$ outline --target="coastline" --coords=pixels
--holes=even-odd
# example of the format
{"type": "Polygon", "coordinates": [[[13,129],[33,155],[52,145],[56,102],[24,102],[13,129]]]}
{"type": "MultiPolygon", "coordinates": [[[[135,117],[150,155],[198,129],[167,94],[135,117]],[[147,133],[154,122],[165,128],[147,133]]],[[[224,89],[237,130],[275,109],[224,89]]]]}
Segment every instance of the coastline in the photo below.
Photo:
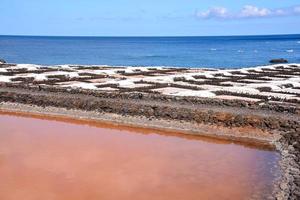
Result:
{"type": "Polygon", "coordinates": [[[63,73],[59,69],[41,68],[37,66],[2,64],[2,74],[0,74],[0,111],[12,113],[26,113],[31,115],[64,118],[75,118],[85,121],[95,121],[124,126],[146,128],[176,133],[196,135],[229,140],[237,142],[260,145],[278,150],[281,154],[280,166],[282,171],[282,176],[276,185],[275,193],[277,199],[297,199],[300,195],[299,187],[300,179],[300,168],[299,164],[300,148],[300,112],[298,86],[299,82],[298,78],[300,65],[268,66],[264,68],[256,68],[226,71],[207,71],[200,69],[196,72],[190,69],[160,69],[141,71],[136,68],[119,68],[95,67],[90,69],[86,66],[65,66],[63,73]],[[100,79],[107,81],[101,84],[93,81],[100,79]],[[192,79],[205,79],[202,84],[192,79]],[[237,84],[244,84],[243,88],[237,88],[237,84]],[[251,83],[244,77],[253,78],[251,83]],[[230,79],[232,83],[228,83],[224,78],[230,79]],[[113,79],[114,83],[108,82],[107,79],[113,79]],[[176,90],[174,94],[168,94],[168,92],[176,90]],[[189,91],[193,96],[185,96],[189,91]],[[84,73],[80,70],[90,70],[84,73]],[[176,89],[169,90],[170,86],[176,89]],[[270,96],[264,96],[260,94],[267,94],[270,96]],[[104,88],[111,90],[101,90],[104,88]],[[55,71],[56,75],[51,74],[55,71]],[[283,99],[282,96],[288,97],[283,99]]]}

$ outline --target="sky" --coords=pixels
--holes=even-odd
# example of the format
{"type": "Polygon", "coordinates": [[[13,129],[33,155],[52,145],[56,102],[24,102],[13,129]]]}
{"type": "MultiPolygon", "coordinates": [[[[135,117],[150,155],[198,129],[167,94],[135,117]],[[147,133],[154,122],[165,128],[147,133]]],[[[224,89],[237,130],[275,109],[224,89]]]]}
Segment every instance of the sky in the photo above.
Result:
{"type": "Polygon", "coordinates": [[[1,24],[0,35],[36,35],[59,36],[201,36],[224,35],[254,35],[277,34],[300,34],[300,0],[256,0],[252,1],[242,0],[211,0],[207,1],[195,0],[80,0],[0,0],[0,20],[1,24]]]}

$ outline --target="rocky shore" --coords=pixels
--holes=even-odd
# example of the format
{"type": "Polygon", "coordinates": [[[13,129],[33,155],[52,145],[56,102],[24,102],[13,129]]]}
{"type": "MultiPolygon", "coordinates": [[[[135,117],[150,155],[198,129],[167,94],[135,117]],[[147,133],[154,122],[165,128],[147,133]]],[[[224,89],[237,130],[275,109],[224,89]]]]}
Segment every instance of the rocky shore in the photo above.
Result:
{"type": "Polygon", "coordinates": [[[300,193],[300,142],[300,94],[299,90],[300,78],[300,65],[295,64],[280,66],[271,66],[239,70],[213,71],[206,69],[200,70],[169,68],[161,68],[149,69],[94,66],[63,66],[61,72],[59,67],[42,67],[1,63],[0,68],[0,109],[5,111],[49,113],[68,116],[80,112],[77,116],[93,120],[99,120],[154,128],[178,131],[189,134],[205,135],[239,141],[267,144],[274,146],[282,155],[281,164],[282,176],[275,190],[274,199],[300,199],[300,193]]]}

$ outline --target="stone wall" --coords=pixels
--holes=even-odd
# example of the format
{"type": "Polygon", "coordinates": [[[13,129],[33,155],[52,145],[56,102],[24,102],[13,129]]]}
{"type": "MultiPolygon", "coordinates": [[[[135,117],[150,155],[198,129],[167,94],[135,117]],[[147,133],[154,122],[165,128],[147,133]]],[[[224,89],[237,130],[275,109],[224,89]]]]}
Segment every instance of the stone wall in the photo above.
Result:
{"type": "MultiPolygon", "coordinates": [[[[224,106],[231,106],[233,103],[235,107],[243,104],[243,102],[233,101],[225,102],[208,99],[200,99],[180,97],[168,97],[160,95],[154,95],[149,98],[149,93],[146,97],[142,94],[138,94],[98,93],[92,92],[88,94],[89,91],[79,91],[75,90],[69,91],[71,93],[61,92],[49,92],[54,88],[44,89],[43,91],[39,91],[32,89],[22,93],[11,90],[3,91],[0,92],[0,101],[5,101],[36,105],[41,106],[49,106],[62,107],[70,109],[77,109],[102,112],[113,113],[124,115],[154,117],[154,118],[176,120],[193,121],[198,123],[213,124],[229,127],[238,127],[249,126],[262,129],[271,130],[281,130],[285,131],[295,130],[299,123],[298,121],[270,116],[265,116],[241,114],[233,112],[227,112],[195,109],[193,106],[188,107],[182,106],[174,106],[172,101],[183,102],[187,101],[191,104],[199,103],[210,104],[224,106]],[[125,101],[129,99],[147,99],[151,102],[144,101],[142,102],[136,101],[125,101]],[[170,102],[166,104],[160,104],[161,101],[170,102]]],[[[251,105],[256,109],[256,105],[251,105]]]]}

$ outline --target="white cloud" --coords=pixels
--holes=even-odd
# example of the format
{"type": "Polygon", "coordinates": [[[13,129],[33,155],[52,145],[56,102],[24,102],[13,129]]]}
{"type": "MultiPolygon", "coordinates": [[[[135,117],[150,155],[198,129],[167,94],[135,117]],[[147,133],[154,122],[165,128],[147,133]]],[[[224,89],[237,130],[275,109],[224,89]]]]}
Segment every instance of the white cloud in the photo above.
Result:
{"type": "Polygon", "coordinates": [[[295,6],[293,9],[295,13],[296,13],[300,14],[300,6],[295,6]]]}
{"type": "Polygon", "coordinates": [[[206,11],[202,12],[197,12],[197,16],[201,18],[227,18],[229,14],[227,9],[223,7],[215,7],[213,8],[212,8],[206,11]]]}
{"type": "Polygon", "coordinates": [[[271,9],[265,8],[261,8],[251,5],[245,5],[242,9],[237,12],[233,12],[224,7],[214,7],[209,9],[205,11],[197,11],[195,15],[196,15],[197,18],[204,19],[234,19],[253,18],[261,18],[272,17],[285,16],[300,15],[300,6],[296,6],[285,8],[271,9]]]}
{"type": "Polygon", "coordinates": [[[272,14],[272,11],[268,10],[270,9],[264,8],[260,8],[250,5],[245,5],[242,10],[241,10],[239,14],[241,15],[239,16],[243,18],[254,17],[264,17],[272,14]]]}

